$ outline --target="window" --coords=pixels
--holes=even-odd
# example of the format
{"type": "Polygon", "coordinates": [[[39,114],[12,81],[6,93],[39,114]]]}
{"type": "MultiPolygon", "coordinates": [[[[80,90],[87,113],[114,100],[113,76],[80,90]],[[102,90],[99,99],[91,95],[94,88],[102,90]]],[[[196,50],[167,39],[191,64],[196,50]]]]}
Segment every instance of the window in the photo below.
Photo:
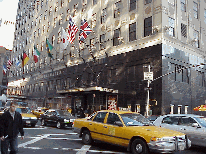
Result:
{"type": "Polygon", "coordinates": [[[114,11],[114,18],[116,18],[120,16],[120,13],[121,1],[119,1],[115,3],[114,8],[115,6],[114,11]]]}
{"type": "Polygon", "coordinates": [[[197,3],[193,1],[193,10],[194,18],[198,19],[198,4],[197,3]]]}
{"type": "Polygon", "coordinates": [[[92,15],[91,22],[91,26],[93,29],[96,25],[96,15],[97,17],[96,13],[92,15]]]}
{"type": "Polygon", "coordinates": [[[185,24],[181,23],[181,35],[186,38],[187,38],[187,26],[185,24]]]}
{"type": "Polygon", "coordinates": [[[170,116],[172,117],[168,116],[164,118],[163,117],[162,123],[168,124],[177,125],[179,124],[179,117],[175,116],[170,116]]]}
{"type": "Polygon", "coordinates": [[[107,120],[107,124],[111,124],[114,125],[116,121],[120,121],[121,122],[118,115],[115,113],[109,113],[107,120]]]}
{"type": "Polygon", "coordinates": [[[75,17],[77,13],[78,5],[79,4],[75,4],[74,6],[73,17],[75,17]]]}
{"type": "Polygon", "coordinates": [[[199,48],[199,32],[195,30],[194,30],[193,34],[195,42],[194,43],[197,48],[199,48]]]}
{"type": "Polygon", "coordinates": [[[181,10],[185,12],[186,12],[186,0],[181,0],[181,10]]]}
{"type": "Polygon", "coordinates": [[[106,38],[105,34],[101,34],[103,35],[100,35],[100,49],[105,49],[106,47],[106,40],[105,36],[106,38]]]}
{"type": "Polygon", "coordinates": [[[204,11],[204,21],[206,25],[206,8],[204,11]]]}
{"type": "Polygon", "coordinates": [[[114,31],[113,44],[113,46],[116,46],[120,44],[119,40],[120,34],[120,28],[115,30],[114,31]]]}
{"type": "Polygon", "coordinates": [[[145,4],[151,3],[153,1],[151,0],[145,0],[145,4]]]}
{"type": "Polygon", "coordinates": [[[150,18],[146,18],[144,21],[144,37],[148,36],[152,34],[152,17],[148,17],[150,18]]]}
{"type": "Polygon", "coordinates": [[[108,113],[106,112],[100,112],[94,117],[93,121],[99,122],[103,123],[106,115],[108,113]]]}
{"type": "Polygon", "coordinates": [[[51,15],[52,11],[52,6],[51,6],[49,11],[49,15],[51,15]]]}
{"type": "Polygon", "coordinates": [[[129,41],[137,40],[136,39],[136,22],[134,23],[129,25],[129,41]]]}
{"type": "Polygon", "coordinates": [[[129,3],[130,7],[129,11],[135,10],[136,8],[136,0],[130,0],[130,5],[129,3]]]}
{"type": "Polygon", "coordinates": [[[107,12],[107,8],[104,8],[102,11],[101,20],[101,24],[105,23],[106,22],[107,12]]]}
{"type": "Polygon", "coordinates": [[[174,24],[175,20],[174,19],[169,17],[168,21],[169,19],[169,35],[174,37],[175,36],[174,27],[175,29],[174,24]]]}
{"type": "Polygon", "coordinates": [[[180,119],[180,123],[178,124],[182,125],[187,126],[192,126],[193,123],[197,123],[195,120],[189,117],[181,117],[180,119]]]}
{"type": "Polygon", "coordinates": [[[97,0],[93,0],[93,5],[96,5],[97,4],[97,0]]]}

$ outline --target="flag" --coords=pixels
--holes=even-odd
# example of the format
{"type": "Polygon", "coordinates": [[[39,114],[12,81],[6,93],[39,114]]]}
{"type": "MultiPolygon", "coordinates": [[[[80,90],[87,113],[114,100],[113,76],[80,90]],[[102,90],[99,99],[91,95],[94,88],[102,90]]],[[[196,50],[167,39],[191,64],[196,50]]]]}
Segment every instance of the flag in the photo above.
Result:
{"type": "Polygon", "coordinates": [[[53,47],[46,38],[46,44],[48,56],[53,59],[53,57],[51,53],[51,51],[53,48],[53,47]]]}
{"type": "Polygon", "coordinates": [[[83,42],[92,31],[88,24],[86,20],[84,18],[84,22],[82,19],[81,21],[81,25],[79,35],[79,41],[82,42],[83,42]]]}
{"type": "Polygon", "coordinates": [[[9,70],[12,65],[12,63],[8,58],[7,65],[7,69],[9,70]]]}
{"type": "Polygon", "coordinates": [[[75,39],[75,36],[78,30],[78,28],[72,20],[71,16],[69,19],[68,35],[69,41],[71,44],[72,44],[75,39]]]}
{"type": "Polygon", "coordinates": [[[5,75],[7,71],[7,68],[5,64],[3,64],[3,74],[5,75]]]}
{"type": "Polygon", "coordinates": [[[16,65],[17,70],[18,68],[21,64],[18,59],[19,58],[15,57],[16,65]]]}
{"type": "Polygon", "coordinates": [[[68,35],[63,28],[62,26],[62,34],[61,39],[63,47],[63,49],[67,49],[66,48],[69,42],[69,38],[68,35]]]}
{"type": "Polygon", "coordinates": [[[39,55],[40,57],[40,53],[37,49],[35,45],[34,48],[34,53],[33,54],[35,63],[39,62],[38,61],[39,55]]]}
{"type": "Polygon", "coordinates": [[[23,68],[29,60],[29,58],[25,52],[23,53],[22,66],[23,68]]]}

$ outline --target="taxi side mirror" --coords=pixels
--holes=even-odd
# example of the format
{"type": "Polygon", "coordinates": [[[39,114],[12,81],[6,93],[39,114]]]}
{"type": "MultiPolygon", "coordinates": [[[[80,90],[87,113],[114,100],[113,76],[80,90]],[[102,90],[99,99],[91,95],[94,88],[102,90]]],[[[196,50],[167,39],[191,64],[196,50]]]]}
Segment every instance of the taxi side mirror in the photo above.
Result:
{"type": "Polygon", "coordinates": [[[114,124],[115,125],[122,127],[123,125],[121,121],[115,121],[114,124]]]}

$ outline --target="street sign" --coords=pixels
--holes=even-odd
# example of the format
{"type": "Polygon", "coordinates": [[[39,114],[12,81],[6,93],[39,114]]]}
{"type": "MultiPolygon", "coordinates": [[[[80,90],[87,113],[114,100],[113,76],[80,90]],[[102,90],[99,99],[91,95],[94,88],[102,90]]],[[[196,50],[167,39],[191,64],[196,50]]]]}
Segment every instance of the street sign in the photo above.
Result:
{"type": "Polygon", "coordinates": [[[153,80],[153,72],[144,72],[144,80],[153,80]]]}

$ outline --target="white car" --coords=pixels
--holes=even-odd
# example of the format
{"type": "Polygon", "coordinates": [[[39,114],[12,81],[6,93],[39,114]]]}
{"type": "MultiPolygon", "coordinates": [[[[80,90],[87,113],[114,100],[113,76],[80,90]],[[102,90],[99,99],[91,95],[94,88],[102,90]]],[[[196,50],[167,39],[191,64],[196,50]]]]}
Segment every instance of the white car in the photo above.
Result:
{"type": "Polygon", "coordinates": [[[206,118],[203,116],[191,114],[170,114],[162,116],[161,116],[156,119],[153,123],[156,126],[162,127],[177,131],[185,133],[191,141],[192,146],[193,145],[197,145],[206,147],[206,118]]]}

